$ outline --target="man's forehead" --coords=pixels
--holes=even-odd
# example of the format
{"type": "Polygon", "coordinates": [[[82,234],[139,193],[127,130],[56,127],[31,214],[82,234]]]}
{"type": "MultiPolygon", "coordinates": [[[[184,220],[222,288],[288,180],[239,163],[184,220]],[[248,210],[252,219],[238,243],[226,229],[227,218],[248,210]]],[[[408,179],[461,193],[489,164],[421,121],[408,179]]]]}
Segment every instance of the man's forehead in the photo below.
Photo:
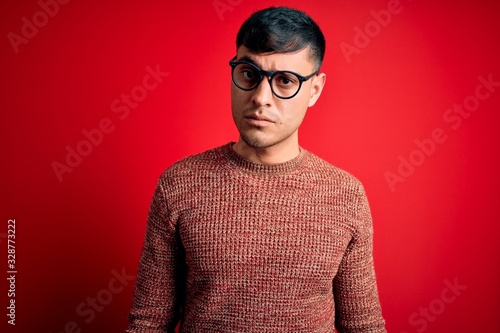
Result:
{"type": "Polygon", "coordinates": [[[310,53],[309,47],[307,47],[298,51],[286,53],[280,52],[267,52],[257,53],[250,50],[242,44],[237,51],[237,61],[247,61],[262,69],[273,71],[278,70],[285,70],[290,69],[290,67],[307,69],[314,65],[309,55],[310,53]],[[262,68],[267,67],[269,68],[262,68]]]}

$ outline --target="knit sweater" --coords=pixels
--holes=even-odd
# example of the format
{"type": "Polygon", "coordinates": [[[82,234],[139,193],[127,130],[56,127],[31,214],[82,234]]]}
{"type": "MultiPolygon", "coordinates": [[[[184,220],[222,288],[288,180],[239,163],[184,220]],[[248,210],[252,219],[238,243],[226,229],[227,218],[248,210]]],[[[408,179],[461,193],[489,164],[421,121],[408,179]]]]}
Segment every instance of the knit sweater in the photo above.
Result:
{"type": "Polygon", "coordinates": [[[166,170],[160,178],[149,211],[145,240],[140,261],[127,333],[156,333],[173,332],[180,320],[180,333],[239,332],[243,333],[288,332],[318,333],[322,332],[361,333],[386,332],[379,302],[372,256],[372,221],[366,196],[360,181],[302,148],[298,157],[285,163],[272,165],[256,164],[241,157],[233,151],[231,143],[179,161],[166,170]]]}

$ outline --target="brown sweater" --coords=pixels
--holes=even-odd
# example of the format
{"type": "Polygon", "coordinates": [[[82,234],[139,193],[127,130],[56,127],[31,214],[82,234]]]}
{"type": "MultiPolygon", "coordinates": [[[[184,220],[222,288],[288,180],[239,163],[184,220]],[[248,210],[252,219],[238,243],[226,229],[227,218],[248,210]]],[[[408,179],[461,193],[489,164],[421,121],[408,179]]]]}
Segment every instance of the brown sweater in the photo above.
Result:
{"type": "Polygon", "coordinates": [[[243,333],[288,332],[320,333],[337,331],[344,333],[386,332],[379,302],[372,256],[372,223],[368,204],[362,185],[352,176],[304,150],[293,160],[277,165],[259,165],[243,159],[232,150],[231,143],[185,159],[174,164],[162,174],[151,204],[143,250],[140,261],[128,333],[142,332],[155,333],[173,332],[180,319],[182,333],[239,332],[243,333]]]}

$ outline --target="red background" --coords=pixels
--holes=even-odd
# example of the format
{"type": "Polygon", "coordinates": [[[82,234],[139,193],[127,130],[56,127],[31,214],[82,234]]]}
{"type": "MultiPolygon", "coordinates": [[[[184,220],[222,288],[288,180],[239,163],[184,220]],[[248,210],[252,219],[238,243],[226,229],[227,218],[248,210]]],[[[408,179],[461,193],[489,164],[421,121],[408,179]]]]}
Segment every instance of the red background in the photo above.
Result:
{"type": "Polygon", "coordinates": [[[356,26],[362,30],[374,20],[373,13],[387,8],[387,0],[357,1],[278,1],[220,0],[228,6],[218,14],[213,1],[121,1],[89,2],[75,0],[59,6],[59,11],[45,22],[39,13],[38,32],[15,50],[8,33],[21,35],[25,16],[31,23],[41,7],[37,1],[2,1],[0,5],[1,69],[3,81],[1,93],[2,198],[0,228],[2,277],[7,275],[7,220],[16,218],[17,234],[16,326],[7,325],[7,286],[5,276],[0,285],[0,332],[121,332],[126,328],[134,281],[118,282],[111,271],[136,274],[149,203],[159,174],[177,159],[238,139],[230,113],[230,71],[227,61],[235,55],[234,39],[240,25],[254,10],[273,5],[299,6],[317,20],[327,39],[327,52],[323,70],[327,75],[327,85],[317,105],[310,109],[300,133],[302,146],[336,165],[353,173],[365,184],[373,213],[375,232],[375,259],[381,301],[389,332],[499,332],[500,286],[498,187],[498,136],[500,88],[490,93],[456,130],[443,117],[448,109],[474,95],[480,76],[500,82],[500,6],[493,1],[460,1],[400,0],[401,13],[393,14],[387,26],[370,31],[369,43],[348,58],[341,52],[341,42],[355,45],[356,26]],[[127,115],[113,112],[111,103],[141,86],[149,66],[170,74],[127,115]],[[64,172],[59,180],[52,163],[65,163],[67,147],[84,149],[85,131],[95,130],[106,117],[115,130],[104,134],[71,172],[64,172]],[[420,164],[391,188],[385,177],[386,171],[397,175],[400,155],[420,164]],[[415,140],[429,140],[437,127],[442,129],[447,137],[426,156],[419,153],[415,140]],[[96,297],[107,304],[94,311],[87,302],[96,297]],[[458,284],[462,290],[449,291],[449,284],[458,284]]]}

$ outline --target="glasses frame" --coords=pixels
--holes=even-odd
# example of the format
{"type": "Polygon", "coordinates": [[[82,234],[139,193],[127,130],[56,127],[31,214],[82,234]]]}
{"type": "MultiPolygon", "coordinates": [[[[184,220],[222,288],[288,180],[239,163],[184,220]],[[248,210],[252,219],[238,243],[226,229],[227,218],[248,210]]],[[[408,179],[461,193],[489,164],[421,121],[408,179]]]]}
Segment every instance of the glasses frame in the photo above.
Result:
{"type": "Polygon", "coordinates": [[[315,72],[307,76],[303,76],[295,72],[286,70],[282,71],[278,71],[272,72],[263,70],[259,68],[254,64],[250,62],[246,61],[235,61],[237,55],[228,62],[232,69],[231,76],[232,74],[232,80],[236,87],[244,91],[251,91],[256,89],[260,85],[263,80],[264,76],[269,77],[269,84],[273,95],[281,99],[290,99],[296,96],[299,92],[301,88],[303,82],[305,82],[312,78],[313,76],[317,75],[319,71],[315,71],[315,72]],[[274,90],[272,83],[274,77],[279,74],[291,74],[297,77],[299,84],[297,91],[292,95],[288,97],[284,97],[277,94],[274,90]],[[244,88],[239,85],[236,81],[234,77],[234,71],[236,67],[241,64],[248,65],[256,69],[256,72],[260,75],[258,82],[254,87],[250,88],[244,88]]]}

